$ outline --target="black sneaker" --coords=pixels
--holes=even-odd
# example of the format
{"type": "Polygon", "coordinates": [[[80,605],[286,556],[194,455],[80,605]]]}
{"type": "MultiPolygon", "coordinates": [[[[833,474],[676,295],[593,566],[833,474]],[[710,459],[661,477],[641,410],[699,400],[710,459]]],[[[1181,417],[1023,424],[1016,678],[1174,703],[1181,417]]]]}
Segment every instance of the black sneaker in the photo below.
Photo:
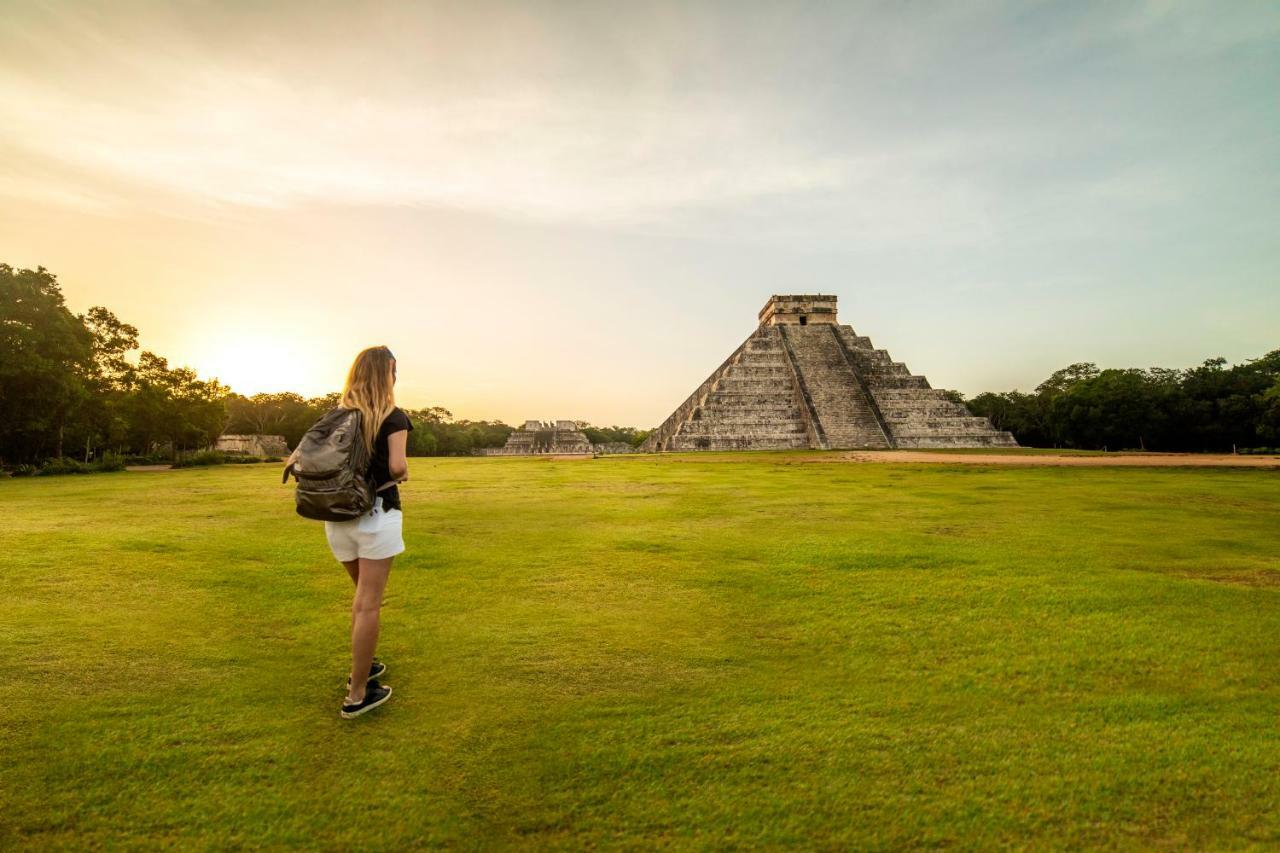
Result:
{"type": "Polygon", "coordinates": [[[368,683],[365,696],[361,702],[354,704],[343,703],[341,710],[341,717],[348,719],[356,717],[386,702],[392,694],[392,688],[388,685],[382,685],[375,680],[368,683]]]}
{"type": "MultiPolygon", "coordinates": [[[[387,669],[386,665],[376,660],[372,663],[369,675],[367,680],[371,682],[385,675],[387,669]]],[[[351,680],[349,675],[346,684],[349,689],[351,680]]]]}

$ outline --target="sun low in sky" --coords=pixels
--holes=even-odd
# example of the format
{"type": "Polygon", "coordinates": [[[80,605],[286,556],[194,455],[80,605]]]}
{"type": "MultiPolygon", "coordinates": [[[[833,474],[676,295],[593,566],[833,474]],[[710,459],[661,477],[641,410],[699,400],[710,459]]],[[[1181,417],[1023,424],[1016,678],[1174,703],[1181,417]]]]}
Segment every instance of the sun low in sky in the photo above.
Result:
{"type": "Polygon", "coordinates": [[[385,343],[399,355],[403,405],[445,405],[464,418],[584,418],[597,423],[656,424],[752,330],[756,312],[773,292],[836,293],[843,319],[935,382],[967,392],[1033,386],[1055,368],[1083,359],[1109,366],[1187,366],[1218,354],[1234,361],[1262,354],[1280,344],[1280,8],[1268,2],[933,3],[93,3],[9,1],[0,9],[0,262],[55,271],[74,311],[101,303],[140,328],[143,346],[242,390],[334,391],[358,348],[385,343]]]}

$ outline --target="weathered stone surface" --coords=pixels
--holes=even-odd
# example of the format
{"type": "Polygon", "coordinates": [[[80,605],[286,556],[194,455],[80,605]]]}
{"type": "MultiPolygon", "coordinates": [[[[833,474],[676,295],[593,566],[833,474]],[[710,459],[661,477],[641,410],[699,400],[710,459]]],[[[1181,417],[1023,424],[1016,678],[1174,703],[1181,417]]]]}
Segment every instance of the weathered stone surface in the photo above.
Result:
{"type": "Polygon", "coordinates": [[[593,453],[592,445],[583,432],[579,430],[575,422],[570,420],[561,420],[553,422],[544,422],[536,420],[527,420],[521,428],[511,433],[504,447],[479,450],[480,455],[491,456],[535,455],[589,455],[593,453]]]}
{"type": "Polygon", "coordinates": [[[637,452],[637,448],[625,442],[605,442],[592,445],[593,452],[597,455],[613,455],[634,453],[637,452]]]}
{"type": "Polygon", "coordinates": [[[832,295],[811,294],[807,295],[774,295],[759,313],[760,325],[832,325],[837,323],[837,297],[832,295]]]}
{"type": "Polygon", "coordinates": [[[287,456],[290,452],[283,436],[277,435],[245,434],[229,434],[220,436],[216,441],[213,448],[218,451],[256,456],[287,456]]]}
{"type": "Polygon", "coordinates": [[[940,390],[932,389],[924,376],[915,375],[850,327],[838,325],[835,295],[774,295],[760,312],[758,329],[641,445],[647,451],[819,448],[968,447],[1017,446],[1010,433],[995,430],[985,418],[975,417],[940,390]]]}

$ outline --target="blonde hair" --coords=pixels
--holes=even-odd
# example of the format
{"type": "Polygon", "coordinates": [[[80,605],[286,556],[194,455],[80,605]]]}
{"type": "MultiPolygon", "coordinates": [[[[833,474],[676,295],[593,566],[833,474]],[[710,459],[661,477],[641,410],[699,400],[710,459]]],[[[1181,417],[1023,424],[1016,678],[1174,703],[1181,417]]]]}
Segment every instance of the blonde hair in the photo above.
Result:
{"type": "Polygon", "coordinates": [[[396,407],[394,392],[394,357],[387,346],[378,346],[365,349],[358,354],[349,371],[339,405],[343,408],[360,410],[362,417],[362,436],[368,452],[372,454],[376,436],[384,420],[396,407]]]}

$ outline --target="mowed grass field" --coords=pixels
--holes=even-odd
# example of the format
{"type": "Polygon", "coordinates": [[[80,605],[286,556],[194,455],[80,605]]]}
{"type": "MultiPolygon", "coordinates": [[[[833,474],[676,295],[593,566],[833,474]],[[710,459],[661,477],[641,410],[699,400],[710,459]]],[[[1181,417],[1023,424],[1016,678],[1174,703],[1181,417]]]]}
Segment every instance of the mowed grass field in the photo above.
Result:
{"type": "Polygon", "coordinates": [[[964,846],[1231,848],[1280,845],[1280,472],[1263,470],[988,468],[979,466],[807,464],[805,453],[591,460],[415,459],[405,494],[407,547],[391,573],[380,652],[396,694],[387,706],[353,722],[337,717],[347,662],[350,581],[328,552],[321,524],[298,518],[275,465],[0,481],[2,594],[0,598],[0,847],[301,847],[317,849],[798,846],[817,849],[964,846]]]}

